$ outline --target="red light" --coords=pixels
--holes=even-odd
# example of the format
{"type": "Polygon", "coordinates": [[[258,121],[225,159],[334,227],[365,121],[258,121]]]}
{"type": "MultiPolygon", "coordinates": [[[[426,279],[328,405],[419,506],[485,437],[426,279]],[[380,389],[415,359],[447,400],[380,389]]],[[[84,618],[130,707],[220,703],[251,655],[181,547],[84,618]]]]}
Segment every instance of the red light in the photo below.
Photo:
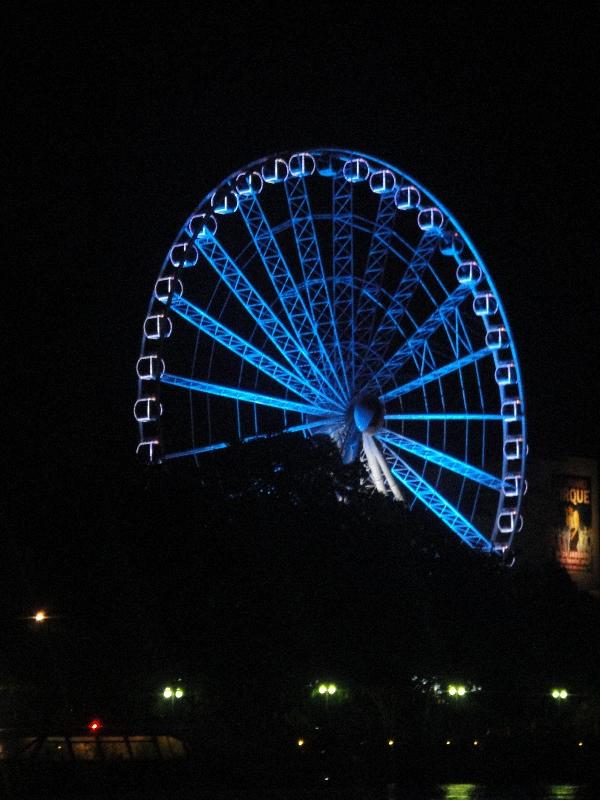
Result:
{"type": "Polygon", "coordinates": [[[94,719],[87,726],[90,731],[95,733],[99,731],[102,727],[102,723],[99,719],[94,719]]]}

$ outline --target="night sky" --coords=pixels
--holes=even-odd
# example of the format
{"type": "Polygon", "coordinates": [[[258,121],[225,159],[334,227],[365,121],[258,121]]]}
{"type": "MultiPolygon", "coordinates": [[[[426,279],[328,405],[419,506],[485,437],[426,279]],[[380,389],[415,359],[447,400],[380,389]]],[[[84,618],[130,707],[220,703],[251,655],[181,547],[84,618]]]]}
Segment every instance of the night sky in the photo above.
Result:
{"type": "Polygon", "coordinates": [[[96,591],[87,530],[115,484],[125,485],[135,467],[136,428],[131,414],[136,392],[135,367],[147,303],[164,255],[182,224],[201,197],[236,168],[271,152],[332,145],[374,154],[412,175],[453,212],[481,252],[504,303],[519,353],[527,396],[531,455],[596,455],[598,440],[598,243],[594,93],[597,29],[590,14],[571,4],[525,4],[517,11],[505,4],[401,3],[395,19],[378,4],[367,4],[358,12],[292,7],[269,16],[257,2],[233,12],[233,5],[165,4],[155,13],[146,3],[92,4],[41,2],[16,4],[13,9],[8,106],[9,139],[3,158],[14,178],[7,197],[9,238],[16,237],[5,257],[8,307],[9,403],[3,416],[8,427],[9,557],[5,566],[11,594],[5,614],[25,613],[32,603],[66,604],[78,552],[87,554],[86,580],[91,595],[96,591]]]}

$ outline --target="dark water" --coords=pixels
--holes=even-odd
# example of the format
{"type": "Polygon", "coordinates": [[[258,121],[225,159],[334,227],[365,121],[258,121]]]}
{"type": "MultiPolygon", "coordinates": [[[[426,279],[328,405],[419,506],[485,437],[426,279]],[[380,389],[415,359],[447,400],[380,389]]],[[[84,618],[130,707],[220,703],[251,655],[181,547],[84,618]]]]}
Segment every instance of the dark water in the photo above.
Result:
{"type": "MultiPolygon", "coordinates": [[[[155,791],[130,789],[122,790],[115,788],[89,792],[43,795],[50,800],[62,800],[66,798],[76,800],[268,800],[343,800],[600,800],[600,791],[597,786],[564,784],[495,787],[468,783],[453,783],[425,787],[403,786],[397,785],[379,789],[357,789],[334,787],[272,791],[272,789],[261,792],[255,788],[251,790],[194,789],[188,788],[176,791],[161,789],[155,791]]],[[[0,789],[0,796],[21,798],[20,794],[3,795],[0,789]]]]}

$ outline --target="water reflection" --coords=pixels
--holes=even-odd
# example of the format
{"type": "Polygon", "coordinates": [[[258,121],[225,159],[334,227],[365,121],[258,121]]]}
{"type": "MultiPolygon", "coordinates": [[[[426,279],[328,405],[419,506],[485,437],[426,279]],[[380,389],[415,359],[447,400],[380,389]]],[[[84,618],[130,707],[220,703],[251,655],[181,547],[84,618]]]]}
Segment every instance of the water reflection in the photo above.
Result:
{"type": "Polygon", "coordinates": [[[533,797],[537,800],[582,800],[588,796],[585,787],[574,785],[552,785],[533,787],[514,787],[510,790],[473,784],[447,784],[439,787],[441,791],[440,800],[532,800],[533,797]]]}
{"type": "Polygon", "coordinates": [[[473,800],[477,786],[474,784],[449,784],[441,787],[444,791],[443,800],[473,800]]]}
{"type": "Polygon", "coordinates": [[[549,787],[548,800],[575,800],[578,793],[578,787],[571,785],[557,785],[549,787]]]}

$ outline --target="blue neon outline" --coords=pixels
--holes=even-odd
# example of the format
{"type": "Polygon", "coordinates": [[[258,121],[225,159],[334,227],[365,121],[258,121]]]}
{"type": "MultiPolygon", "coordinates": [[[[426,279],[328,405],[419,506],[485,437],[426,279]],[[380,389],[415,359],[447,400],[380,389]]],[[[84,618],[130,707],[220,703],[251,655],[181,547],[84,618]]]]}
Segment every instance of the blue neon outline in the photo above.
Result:
{"type": "Polygon", "coordinates": [[[493,356],[493,352],[485,347],[466,355],[459,359],[436,369],[417,378],[379,395],[380,402],[385,403],[402,395],[408,393],[457,370],[488,356],[493,356]]]}
{"type": "Polygon", "coordinates": [[[287,201],[290,214],[291,225],[294,235],[303,278],[303,286],[307,293],[311,313],[317,332],[322,319],[326,316],[326,332],[324,343],[328,342],[330,332],[333,336],[333,355],[334,367],[342,373],[347,395],[349,397],[350,391],[340,340],[338,336],[336,318],[323,266],[321,254],[305,180],[301,177],[297,178],[293,177],[285,183],[287,201]],[[325,296],[325,301],[319,299],[318,292],[310,293],[313,283],[325,296]],[[327,314],[317,312],[320,305],[326,309],[327,314]],[[300,211],[305,206],[308,215],[300,216],[300,211]],[[312,278],[316,272],[318,277],[312,278]]]}
{"type": "Polygon", "coordinates": [[[338,408],[329,397],[315,391],[311,385],[258,349],[226,326],[179,294],[174,294],[169,303],[170,308],[196,328],[235,354],[241,359],[305,400],[329,403],[338,408]]]}
{"type": "Polygon", "coordinates": [[[160,382],[166,384],[199,392],[255,404],[263,405],[281,410],[286,410],[308,415],[317,416],[331,415],[332,409],[300,403],[282,398],[278,398],[233,387],[201,381],[191,378],[164,373],[160,378],[160,382]]]}
{"type": "Polygon", "coordinates": [[[390,468],[395,477],[416,497],[464,541],[470,548],[488,551],[492,550],[492,543],[456,508],[400,457],[391,452],[384,443],[382,448],[389,453],[393,463],[390,468]]]}
{"type": "Polygon", "coordinates": [[[437,449],[420,443],[415,440],[387,429],[382,429],[376,433],[376,438],[380,441],[415,455],[427,462],[435,464],[496,491],[501,491],[505,485],[502,479],[437,449]]]}
{"type": "Polygon", "coordinates": [[[331,362],[310,314],[297,287],[286,260],[283,255],[257,196],[249,195],[240,202],[240,212],[273,287],[280,301],[296,337],[313,361],[309,343],[305,341],[307,325],[312,335],[310,344],[315,342],[328,367],[326,372],[317,369],[315,374],[318,380],[328,387],[340,400],[344,399],[344,388],[331,362]],[[294,293],[295,300],[294,307],[300,309],[300,313],[286,303],[286,287],[281,285],[281,275],[294,293]],[[275,252],[271,256],[263,247],[263,240],[268,240],[267,244],[275,252]],[[333,386],[330,377],[338,384],[341,395],[333,386]],[[264,233],[259,233],[259,226],[264,226],[264,233]]]}

